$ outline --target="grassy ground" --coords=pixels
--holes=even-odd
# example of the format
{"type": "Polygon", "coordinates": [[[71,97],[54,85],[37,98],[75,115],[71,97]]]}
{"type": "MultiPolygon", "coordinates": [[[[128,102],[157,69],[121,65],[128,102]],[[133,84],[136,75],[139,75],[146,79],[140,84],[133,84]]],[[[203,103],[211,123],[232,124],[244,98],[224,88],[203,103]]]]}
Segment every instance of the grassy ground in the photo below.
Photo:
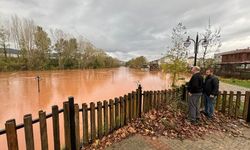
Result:
{"type": "Polygon", "coordinates": [[[229,78],[220,78],[220,80],[226,83],[233,84],[231,85],[236,85],[248,88],[250,88],[250,80],[244,80],[229,78]]]}

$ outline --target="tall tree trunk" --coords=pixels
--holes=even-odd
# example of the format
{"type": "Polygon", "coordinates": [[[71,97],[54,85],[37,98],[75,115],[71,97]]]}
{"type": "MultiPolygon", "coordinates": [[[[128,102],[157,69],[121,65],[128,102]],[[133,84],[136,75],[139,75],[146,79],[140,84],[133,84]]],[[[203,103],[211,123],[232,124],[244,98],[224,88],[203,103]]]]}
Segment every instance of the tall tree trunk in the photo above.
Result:
{"type": "Polygon", "coordinates": [[[202,59],[203,66],[205,69],[205,60],[207,52],[207,46],[204,51],[202,59]]]}
{"type": "Polygon", "coordinates": [[[7,51],[5,43],[4,42],[3,47],[5,59],[7,59],[7,51]]]}
{"type": "Polygon", "coordinates": [[[176,75],[178,74],[174,73],[173,74],[172,87],[176,86],[175,85],[176,79],[176,75]]]}

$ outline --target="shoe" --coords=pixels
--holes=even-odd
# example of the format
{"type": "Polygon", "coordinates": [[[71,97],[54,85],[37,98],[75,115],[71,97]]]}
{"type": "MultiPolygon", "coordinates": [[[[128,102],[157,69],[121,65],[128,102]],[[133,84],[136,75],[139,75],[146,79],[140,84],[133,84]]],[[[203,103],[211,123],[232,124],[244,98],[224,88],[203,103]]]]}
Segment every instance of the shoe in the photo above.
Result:
{"type": "Polygon", "coordinates": [[[200,113],[206,115],[204,116],[208,116],[208,112],[207,114],[203,109],[201,112],[200,110],[200,113]]]}
{"type": "Polygon", "coordinates": [[[194,125],[198,125],[198,122],[193,120],[191,120],[191,124],[194,125]]]}
{"type": "Polygon", "coordinates": [[[213,120],[215,118],[212,116],[207,116],[208,121],[209,120],[213,120]]]}

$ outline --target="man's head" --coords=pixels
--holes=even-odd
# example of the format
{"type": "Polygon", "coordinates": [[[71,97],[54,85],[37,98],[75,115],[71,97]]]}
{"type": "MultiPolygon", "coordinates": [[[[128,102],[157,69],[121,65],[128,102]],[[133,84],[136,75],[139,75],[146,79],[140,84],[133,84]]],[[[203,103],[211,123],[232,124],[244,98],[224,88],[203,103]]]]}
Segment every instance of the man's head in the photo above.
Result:
{"type": "Polygon", "coordinates": [[[213,75],[213,69],[212,68],[208,68],[207,70],[206,68],[206,74],[207,76],[212,75],[213,75]]]}
{"type": "Polygon", "coordinates": [[[200,72],[200,67],[196,66],[193,66],[191,72],[194,74],[200,72]]]}

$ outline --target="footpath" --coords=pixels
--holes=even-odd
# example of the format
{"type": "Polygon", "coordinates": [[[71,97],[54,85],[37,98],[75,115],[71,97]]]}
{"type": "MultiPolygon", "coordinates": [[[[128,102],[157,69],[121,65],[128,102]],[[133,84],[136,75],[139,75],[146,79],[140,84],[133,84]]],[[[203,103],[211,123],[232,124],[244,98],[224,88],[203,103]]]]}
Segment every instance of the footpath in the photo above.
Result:
{"type": "Polygon", "coordinates": [[[247,88],[239,86],[226,83],[222,82],[220,82],[220,87],[219,85],[220,91],[232,91],[236,92],[237,91],[242,91],[240,92],[245,93],[245,91],[250,91],[250,88],[247,88]]]}
{"type": "Polygon", "coordinates": [[[137,134],[126,139],[107,148],[107,150],[115,150],[113,149],[122,150],[189,150],[187,149],[194,150],[250,150],[250,129],[245,127],[242,131],[244,132],[244,136],[237,137],[231,136],[225,133],[216,133],[206,135],[203,139],[189,140],[183,140],[183,141],[176,139],[171,139],[167,137],[163,136],[160,137],[156,139],[153,139],[150,137],[137,134]]]}

